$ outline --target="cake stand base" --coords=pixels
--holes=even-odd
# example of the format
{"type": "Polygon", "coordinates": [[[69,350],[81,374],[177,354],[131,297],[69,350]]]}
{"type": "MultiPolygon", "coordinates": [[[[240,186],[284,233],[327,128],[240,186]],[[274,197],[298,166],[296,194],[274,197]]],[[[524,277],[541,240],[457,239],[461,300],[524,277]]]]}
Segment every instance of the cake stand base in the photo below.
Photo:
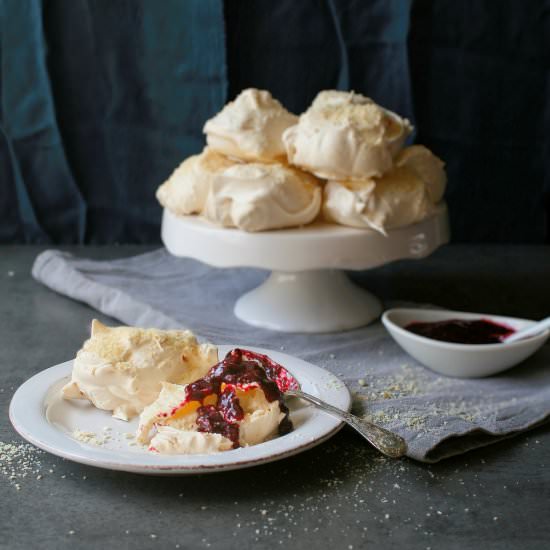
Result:
{"type": "Polygon", "coordinates": [[[285,332],[332,332],[364,326],[377,318],[381,311],[381,304],[375,297],[353,284],[342,270],[365,270],[375,268],[396,260],[424,258],[450,239],[446,204],[442,202],[435,207],[433,215],[413,225],[390,230],[386,236],[371,230],[348,227],[319,221],[303,227],[252,233],[217,226],[197,216],[178,216],[165,209],[162,224],[162,238],[169,252],[176,256],[192,258],[216,267],[248,267],[268,270],[273,273],[262,285],[241,297],[235,305],[234,312],[238,318],[252,325],[285,332]]]}
{"type": "Polygon", "coordinates": [[[369,323],[378,317],[382,310],[381,302],[368,292],[360,288],[350,281],[344,272],[336,270],[310,270],[298,272],[286,272],[274,271],[263,284],[239,298],[235,305],[234,312],[237,317],[248,324],[278,331],[310,333],[333,332],[361,327],[369,323]]]}

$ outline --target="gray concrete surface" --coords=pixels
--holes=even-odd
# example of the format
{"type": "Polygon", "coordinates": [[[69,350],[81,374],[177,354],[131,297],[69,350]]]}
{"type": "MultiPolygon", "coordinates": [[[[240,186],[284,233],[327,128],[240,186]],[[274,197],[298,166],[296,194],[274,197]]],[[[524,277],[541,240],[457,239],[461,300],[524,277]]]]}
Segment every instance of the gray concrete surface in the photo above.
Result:
{"type": "MultiPolygon", "coordinates": [[[[189,477],[149,477],[97,469],[65,461],[50,455],[27,452],[27,466],[18,450],[11,462],[0,456],[0,549],[131,548],[234,549],[309,548],[357,549],[361,548],[448,549],[534,549],[550,547],[547,520],[550,509],[550,426],[545,427],[429,467],[406,459],[397,462],[382,458],[347,428],[320,447],[280,462],[241,471],[189,477]]],[[[459,309],[513,314],[537,318],[550,313],[550,247],[448,246],[422,262],[401,262],[355,277],[384,298],[431,302],[459,309]]],[[[92,316],[109,321],[86,306],[60,296],[40,286],[29,276],[33,259],[44,247],[1,247],[0,258],[0,445],[23,443],[10,426],[7,414],[10,398],[17,386],[38,371],[71,358],[86,336],[92,316]]],[[[151,247],[74,247],[66,249],[83,256],[106,259],[147,251],[151,247]]]]}

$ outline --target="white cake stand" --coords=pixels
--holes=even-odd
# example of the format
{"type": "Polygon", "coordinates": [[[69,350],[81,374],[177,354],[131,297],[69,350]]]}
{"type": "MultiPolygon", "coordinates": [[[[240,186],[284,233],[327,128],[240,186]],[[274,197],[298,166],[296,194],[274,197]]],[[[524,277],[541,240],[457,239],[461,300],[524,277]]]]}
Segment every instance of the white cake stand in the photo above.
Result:
{"type": "Polygon", "coordinates": [[[217,267],[251,267],[272,270],[271,274],[263,284],[240,297],[235,304],[234,312],[238,318],[252,325],[285,332],[330,332],[356,328],[369,323],[378,317],[382,309],[379,300],[367,291],[354,285],[342,270],[361,270],[370,269],[398,259],[417,259],[425,257],[450,239],[446,204],[442,203],[432,216],[416,224],[390,231],[387,237],[373,231],[323,223],[318,223],[300,228],[251,233],[235,229],[222,228],[196,216],[177,216],[165,209],[162,222],[162,239],[169,252],[176,256],[193,258],[217,267]]]}

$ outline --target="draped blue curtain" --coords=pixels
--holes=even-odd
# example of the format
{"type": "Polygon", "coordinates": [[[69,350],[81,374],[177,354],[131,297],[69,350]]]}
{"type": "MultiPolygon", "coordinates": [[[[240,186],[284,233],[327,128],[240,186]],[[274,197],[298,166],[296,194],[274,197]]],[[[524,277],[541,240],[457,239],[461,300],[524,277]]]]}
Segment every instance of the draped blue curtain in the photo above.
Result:
{"type": "Polygon", "coordinates": [[[299,113],[305,110],[320,90],[330,88],[363,92],[389,108],[414,119],[407,55],[407,41],[411,0],[303,0],[298,2],[262,0],[226,1],[227,49],[229,72],[229,95],[234,96],[242,89],[251,86],[268,89],[292,111],[299,113]]]}
{"type": "Polygon", "coordinates": [[[185,156],[199,151],[205,142],[201,133],[203,122],[246,86],[270,89],[294,113],[304,110],[319,90],[327,88],[355,89],[411,119],[416,127],[415,141],[428,145],[447,162],[453,240],[459,242],[543,242],[549,238],[550,156],[550,0],[460,0],[161,0],[0,0],[0,242],[101,243],[124,242],[159,242],[160,209],[154,197],[155,189],[185,156]]]}
{"type": "Polygon", "coordinates": [[[205,120],[222,107],[226,97],[226,71],[222,1],[139,0],[0,0],[1,107],[0,180],[0,241],[75,243],[158,242],[161,209],[153,196],[156,188],[185,156],[197,152],[202,146],[201,128],[205,120]]]}

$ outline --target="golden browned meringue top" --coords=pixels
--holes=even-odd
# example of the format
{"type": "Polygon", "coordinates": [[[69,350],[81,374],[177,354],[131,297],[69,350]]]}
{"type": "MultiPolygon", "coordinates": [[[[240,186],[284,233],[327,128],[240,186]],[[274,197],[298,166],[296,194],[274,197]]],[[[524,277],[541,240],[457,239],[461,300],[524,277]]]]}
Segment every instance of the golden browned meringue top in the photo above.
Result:
{"type": "Polygon", "coordinates": [[[319,93],[308,110],[300,116],[298,124],[285,131],[283,139],[287,152],[289,162],[313,173],[319,177],[338,180],[358,180],[381,176],[393,167],[393,159],[412,130],[409,121],[383,108],[367,97],[351,92],[328,90],[319,93]]]}
{"type": "Polygon", "coordinates": [[[178,215],[185,215],[201,213],[205,205],[213,177],[219,172],[234,165],[239,162],[210,149],[206,146],[201,154],[189,157],[182,162],[165,183],[158,188],[156,195],[161,205],[178,215]]]}
{"type": "Polygon", "coordinates": [[[93,320],[91,337],[86,341],[74,360],[71,381],[62,388],[63,396],[68,399],[87,399],[100,409],[113,411],[113,416],[127,420],[140,413],[144,407],[156,399],[161,389],[161,382],[186,383],[201,377],[218,361],[217,348],[209,344],[200,344],[190,331],[146,329],[130,327],[107,327],[98,321],[93,320]]]}
{"type": "Polygon", "coordinates": [[[234,101],[230,102],[216,115],[205,123],[204,129],[208,145],[213,149],[229,156],[249,161],[270,162],[284,160],[286,156],[284,146],[282,142],[282,135],[285,130],[297,122],[298,117],[287,111],[268,91],[251,88],[243,91],[234,101]]]}

